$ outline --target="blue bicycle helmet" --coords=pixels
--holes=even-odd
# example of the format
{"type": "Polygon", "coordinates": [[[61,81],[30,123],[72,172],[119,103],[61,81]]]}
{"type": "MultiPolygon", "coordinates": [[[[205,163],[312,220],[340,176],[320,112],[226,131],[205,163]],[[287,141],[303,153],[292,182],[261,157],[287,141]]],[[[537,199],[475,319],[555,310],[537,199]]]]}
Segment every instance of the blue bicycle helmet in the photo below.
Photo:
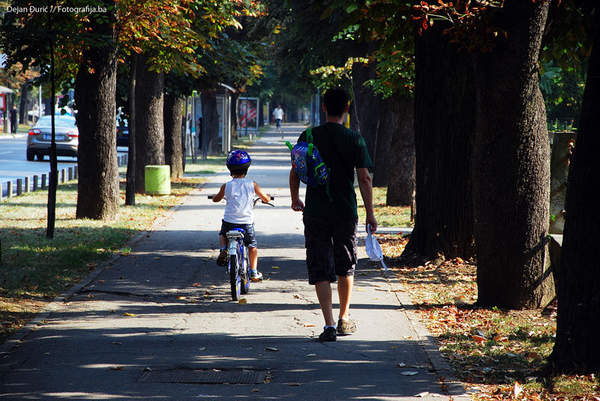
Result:
{"type": "Polygon", "coordinates": [[[226,163],[227,168],[232,172],[236,171],[247,170],[251,163],[251,159],[249,155],[246,151],[240,150],[235,150],[230,152],[227,158],[226,163]]]}

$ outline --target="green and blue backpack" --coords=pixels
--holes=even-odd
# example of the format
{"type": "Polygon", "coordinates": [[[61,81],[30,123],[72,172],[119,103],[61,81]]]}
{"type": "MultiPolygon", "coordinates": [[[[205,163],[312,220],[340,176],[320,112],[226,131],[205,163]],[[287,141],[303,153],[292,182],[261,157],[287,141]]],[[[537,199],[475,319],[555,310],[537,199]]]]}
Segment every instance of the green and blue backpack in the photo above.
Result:
{"type": "Polygon", "coordinates": [[[325,186],[328,197],[331,199],[329,188],[329,182],[330,170],[323,161],[315,145],[313,144],[312,129],[308,128],[306,131],[306,141],[299,142],[293,147],[289,141],[285,142],[291,152],[291,161],[292,167],[298,176],[300,180],[308,186],[314,187],[325,186]]]}

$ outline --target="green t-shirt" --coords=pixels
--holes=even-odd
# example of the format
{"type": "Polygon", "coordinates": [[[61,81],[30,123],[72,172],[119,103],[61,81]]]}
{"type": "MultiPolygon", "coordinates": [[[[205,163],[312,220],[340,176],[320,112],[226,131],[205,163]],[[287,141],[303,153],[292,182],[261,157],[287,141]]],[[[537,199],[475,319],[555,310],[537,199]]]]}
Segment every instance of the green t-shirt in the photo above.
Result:
{"type": "MultiPolygon", "coordinates": [[[[367,150],[365,142],[361,135],[339,124],[328,122],[312,129],[313,143],[318,150],[323,161],[330,170],[329,185],[332,202],[328,197],[324,186],[307,186],[304,213],[309,216],[320,217],[334,216],[342,219],[357,218],[357,209],[356,194],[354,188],[354,173],[356,168],[368,168],[372,166],[372,162],[367,150]]],[[[299,136],[298,142],[306,141],[306,131],[299,136]]]]}

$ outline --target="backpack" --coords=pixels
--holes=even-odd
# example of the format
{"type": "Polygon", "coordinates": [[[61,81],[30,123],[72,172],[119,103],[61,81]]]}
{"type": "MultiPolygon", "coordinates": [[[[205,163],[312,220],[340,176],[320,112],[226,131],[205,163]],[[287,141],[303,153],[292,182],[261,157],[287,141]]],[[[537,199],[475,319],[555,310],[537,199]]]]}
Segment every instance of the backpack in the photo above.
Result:
{"type": "Polygon", "coordinates": [[[329,198],[331,200],[329,189],[329,182],[330,170],[322,160],[317,148],[313,145],[312,128],[306,129],[306,142],[299,142],[293,147],[289,141],[285,142],[291,152],[291,161],[292,167],[300,180],[308,186],[314,187],[325,186],[326,191],[329,198]]]}

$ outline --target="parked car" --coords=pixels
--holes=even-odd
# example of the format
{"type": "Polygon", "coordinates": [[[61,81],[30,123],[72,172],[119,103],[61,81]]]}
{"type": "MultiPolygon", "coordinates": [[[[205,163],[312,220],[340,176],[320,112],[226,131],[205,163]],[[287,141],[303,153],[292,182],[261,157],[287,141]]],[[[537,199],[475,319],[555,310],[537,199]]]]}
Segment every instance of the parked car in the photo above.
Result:
{"type": "Polygon", "coordinates": [[[116,142],[117,146],[129,147],[129,138],[128,121],[125,119],[117,119],[116,138],[116,142]]]}
{"type": "MultiPolygon", "coordinates": [[[[78,151],[78,138],[79,134],[75,118],[69,115],[55,115],[55,132],[56,152],[58,156],[70,156],[77,157],[78,151]]],[[[42,161],[44,156],[50,154],[51,136],[51,115],[46,115],[41,117],[29,131],[27,139],[27,143],[26,156],[28,161],[32,161],[36,158],[42,161]]]]}

